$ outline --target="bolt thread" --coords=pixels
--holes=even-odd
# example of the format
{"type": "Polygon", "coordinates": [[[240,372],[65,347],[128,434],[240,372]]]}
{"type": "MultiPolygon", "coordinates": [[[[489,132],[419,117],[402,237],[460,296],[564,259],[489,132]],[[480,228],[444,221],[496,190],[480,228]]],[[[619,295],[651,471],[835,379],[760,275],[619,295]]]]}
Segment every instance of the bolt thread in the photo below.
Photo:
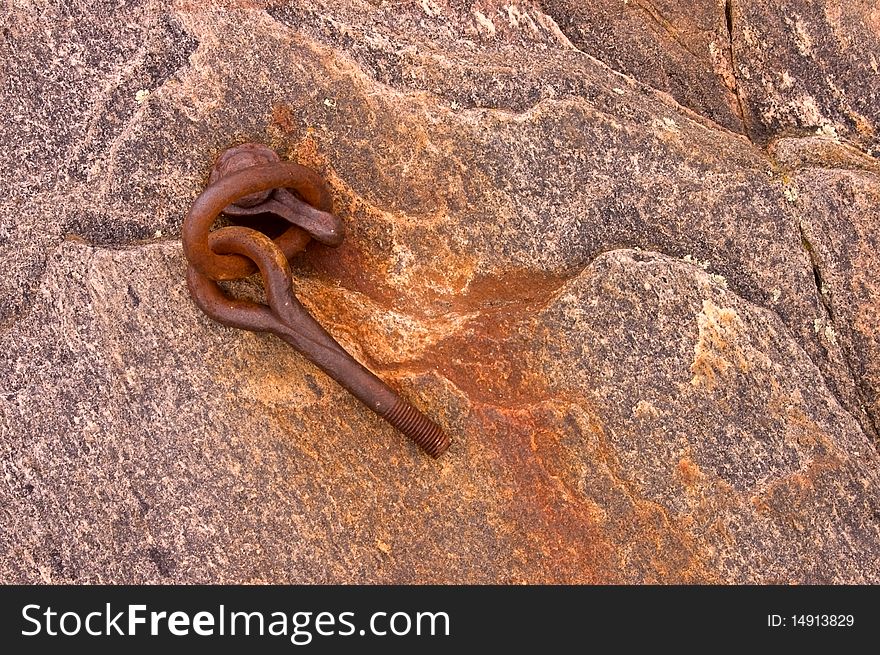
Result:
{"type": "Polygon", "coordinates": [[[450,444],[449,437],[443,432],[439,426],[405,400],[399,398],[395,405],[382,416],[385,420],[411,439],[431,456],[437,458],[446,451],[450,444]]]}

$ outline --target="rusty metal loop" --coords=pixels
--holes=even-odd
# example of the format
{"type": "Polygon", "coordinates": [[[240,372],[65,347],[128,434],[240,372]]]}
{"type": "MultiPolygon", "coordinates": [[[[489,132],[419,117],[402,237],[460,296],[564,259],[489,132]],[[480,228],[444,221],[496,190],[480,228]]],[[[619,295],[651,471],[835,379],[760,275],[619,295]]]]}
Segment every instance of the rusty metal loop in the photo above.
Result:
{"type": "Polygon", "coordinates": [[[190,269],[191,288],[201,309],[224,324],[244,329],[270,332],[288,340],[296,341],[295,346],[300,351],[330,351],[332,356],[351,358],[311,315],[294,294],[288,262],[269,237],[252,229],[234,226],[220,229],[211,233],[210,245],[217,254],[234,254],[246,256],[256,264],[263,280],[268,306],[257,302],[230,298],[217,283],[190,269]]]}
{"type": "Polygon", "coordinates": [[[333,247],[342,241],[342,223],[330,211],[331,203],[329,191],[317,174],[298,164],[280,161],[272,150],[259,144],[245,144],[226,151],[217,162],[211,183],[195,201],[184,221],[182,232],[183,248],[188,260],[187,283],[194,301],[203,312],[220,323],[236,328],[274,333],[292,346],[338,382],[368,407],[412,439],[430,455],[437,457],[449,447],[449,440],[439,427],[348,354],[311,315],[294,295],[289,259],[304,248],[311,237],[333,247]],[[268,213],[280,216],[291,225],[274,240],[264,233],[243,226],[231,226],[209,231],[221,212],[233,217],[268,213]],[[267,304],[231,298],[217,282],[243,278],[258,269],[265,285],[267,304]]]}
{"type": "MultiPolygon", "coordinates": [[[[255,331],[277,332],[281,321],[271,307],[254,301],[230,298],[218,283],[201,273],[193,266],[188,266],[187,283],[194,301],[203,312],[227,326],[255,331]]],[[[268,300],[288,292],[291,296],[289,269],[286,259],[279,261],[284,256],[279,248],[271,247],[272,239],[257,231],[239,227],[227,227],[211,232],[208,244],[220,254],[233,254],[246,256],[255,263],[263,278],[268,300]],[[239,241],[244,247],[235,248],[235,241],[239,241]]]]}
{"type": "MultiPolygon", "coordinates": [[[[232,280],[247,277],[257,269],[252,261],[240,255],[220,255],[211,250],[208,237],[209,231],[222,211],[236,201],[249,195],[278,188],[293,188],[307,205],[329,214],[332,206],[329,190],[320,178],[314,171],[292,162],[278,162],[259,165],[237,171],[214,182],[197,198],[184,220],[182,235],[185,253],[188,260],[199,272],[213,280],[232,280]]],[[[292,225],[273,241],[288,260],[304,248],[310,237],[300,226],[292,225]]]]}

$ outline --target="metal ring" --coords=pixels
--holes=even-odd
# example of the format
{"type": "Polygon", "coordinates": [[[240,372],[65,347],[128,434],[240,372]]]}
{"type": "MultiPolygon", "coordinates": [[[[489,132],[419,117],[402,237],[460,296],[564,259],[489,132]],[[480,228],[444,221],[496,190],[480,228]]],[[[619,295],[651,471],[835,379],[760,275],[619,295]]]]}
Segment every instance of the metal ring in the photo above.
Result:
{"type": "MultiPolygon", "coordinates": [[[[220,179],[208,187],[194,202],[183,223],[182,232],[183,247],[188,260],[201,274],[213,280],[232,280],[246,277],[256,271],[256,265],[245,256],[234,254],[218,254],[211,250],[209,236],[209,231],[224,208],[245,196],[280,187],[295,190],[306,203],[323,211],[332,212],[332,203],[330,193],[324,182],[314,171],[293,162],[279,162],[254,166],[233,173],[220,179]]],[[[311,237],[298,226],[291,226],[285,232],[274,239],[274,243],[288,259],[303,249],[311,237]]]]}
{"type": "Polygon", "coordinates": [[[293,293],[289,265],[283,253],[275,246],[270,238],[262,233],[248,228],[235,226],[222,228],[210,233],[209,246],[218,255],[241,255],[256,263],[263,279],[269,306],[248,300],[230,298],[217,282],[204,275],[193,266],[188,269],[187,282],[195,302],[205,314],[227,326],[257,331],[277,331],[281,323],[278,308],[299,304],[293,293]]]}

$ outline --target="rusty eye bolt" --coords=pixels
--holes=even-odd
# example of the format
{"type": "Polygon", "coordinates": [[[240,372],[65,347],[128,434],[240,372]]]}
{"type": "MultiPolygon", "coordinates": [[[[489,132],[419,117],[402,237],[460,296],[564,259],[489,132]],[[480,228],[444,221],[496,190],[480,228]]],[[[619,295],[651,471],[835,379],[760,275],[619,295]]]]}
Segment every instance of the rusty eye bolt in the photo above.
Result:
{"type": "Polygon", "coordinates": [[[406,435],[433,457],[439,457],[449,446],[449,439],[436,424],[405,400],[345,351],[294,296],[289,260],[314,239],[329,246],[338,246],[344,237],[341,221],[331,213],[331,200],[328,188],[314,171],[292,162],[281,161],[273,150],[261,144],[245,144],[227,150],[218,158],[211,175],[209,186],[195,200],[184,221],[182,232],[183,248],[188,261],[187,283],[195,303],[206,315],[227,326],[277,335],[329,375],[377,414],[406,435]],[[218,283],[246,277],[260,271],[265,287],[267,304],[229,297],[218,283]],[[273,216],[286,220],[285,229],[274,239],[259,229],[259,220],[273,216]],[[221,212],[231,220],[254,226],[235,225],[210,231],[221,212]]]}

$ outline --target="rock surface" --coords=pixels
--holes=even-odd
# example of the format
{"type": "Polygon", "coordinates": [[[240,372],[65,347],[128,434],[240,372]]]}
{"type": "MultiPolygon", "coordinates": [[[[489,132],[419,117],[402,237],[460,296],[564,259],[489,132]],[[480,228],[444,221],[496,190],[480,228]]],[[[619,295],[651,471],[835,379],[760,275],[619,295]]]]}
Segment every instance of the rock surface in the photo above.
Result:
{"type": "Polygon", "coordinates": [[[865,151],[875,157],[880,153],[880,87],[877,82],[880,69],[880,6],[871,0],[803,2],[796,0],[778,2],[730,0],[731,30],[736,74],[750,135],[757,140],[766,140],[782,133],[816,132],[847,138],[861,144],[865,151]]]}
{"type": "Polygon", "coordinates": [[[575,0],[546,0],[540,4],[578,49],[599,59],[613,68],[672,95],[677,101],[733,131],[744,133],[746,125],[733,59],[730,3],[723,0],[694,0],[684,3],[673,0],[603,0],[586,3],[575,0]]]}
{"type": "Polygon", "coordinates": [[[313,0],[287,4],[219,3],[213,8],[143,2],[112,12],[106,7],[15,3],[2,29],[0,162],[3,166],[0,370],[1,576],[10,582],[880,582],[880,339],[880,176],[874,132],[880,107],[869,49],[880,33],[871,4],[791,3],[786,19],[763,3],[700,3],[688,14],[664,2],[599,3],[421,0],[409,3],[313,0]],[[299,297],[346,348],[439,422],[454,439],[449,453],[431,461],[275,337],[227,329],[204,317],[187,297],[179,230],[219,151],[246,140],[263,142],[326,176],[348,235],[338,250],[312,245],[293,265],[299,297]]]}

